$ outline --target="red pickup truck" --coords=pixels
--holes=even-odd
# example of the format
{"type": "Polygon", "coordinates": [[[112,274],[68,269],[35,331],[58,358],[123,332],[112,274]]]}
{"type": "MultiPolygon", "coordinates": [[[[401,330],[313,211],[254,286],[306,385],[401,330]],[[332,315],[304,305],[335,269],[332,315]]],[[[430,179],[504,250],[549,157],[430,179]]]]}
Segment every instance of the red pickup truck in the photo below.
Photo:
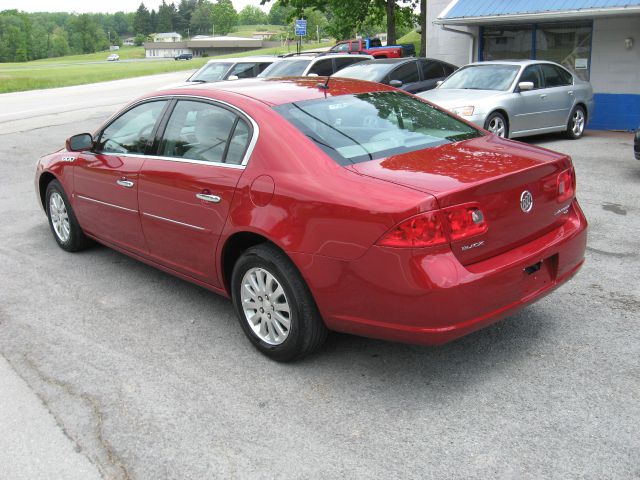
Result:
{"type": "Polygon", "coordinates": [[[343,41],[338,43],[328,51],[332,53],[349,53],[366,54],[371,55],[375,58],[395,58],[415,56],[415,46],[411,44],[392,45],[382,46],[381,40],[377,38],[361,39],[343,41]]]}

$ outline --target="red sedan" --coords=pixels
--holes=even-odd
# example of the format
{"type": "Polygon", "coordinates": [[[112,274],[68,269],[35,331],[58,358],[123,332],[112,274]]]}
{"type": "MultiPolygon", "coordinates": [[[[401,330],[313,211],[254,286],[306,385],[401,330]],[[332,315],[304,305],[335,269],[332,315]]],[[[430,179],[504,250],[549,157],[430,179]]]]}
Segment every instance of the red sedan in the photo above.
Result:
{"type": "Polygon", "coordinates": [[[326,85],[313,78],[281,80],[251,79],[213,86],[200,85],[155,92],[127,106],[93,134],[71,136],[64,149],[39,160],[35,184],[57,243],[66,251],[77,251],[96,241],[232,299],[245,334],[260,351],[277,360],[290,360],[317,350],[330,330],[411,343],[434,344],[446,342],[495,322],[548,293],[574,275],[584,262],[587,222],[576,200],[574,168],[568,156],[496,137],[420,99],[382,84],[331,78],[326,85]]]}

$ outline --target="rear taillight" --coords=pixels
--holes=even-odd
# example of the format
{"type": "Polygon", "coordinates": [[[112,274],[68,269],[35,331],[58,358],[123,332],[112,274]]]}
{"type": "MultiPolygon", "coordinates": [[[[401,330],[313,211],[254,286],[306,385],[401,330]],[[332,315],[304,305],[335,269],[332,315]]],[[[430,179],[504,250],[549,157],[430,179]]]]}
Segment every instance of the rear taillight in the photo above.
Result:
{"type": "Polygon", "coordinates": [[[422,214],[412,217],[399,224],[378,240],[377,244],[382,246],[395,247],[427,247],[439,245],[447,243],[447,239],[443,229],[442,217],[439,211],[435,211],[422,214]]]}
{"type": "Polygon", "coordinates": [[[450,231],[451,241],[455,241],[481,234],[487,231],[488,226],[483,213],[477,205],[461,205],[444,210],[445,216],[448,222],[450,231]]]}
{"type": "Polygon", "coordinates": [[[557,184],[557,202],[563,202],[573,197],[575,192],[575,174],[573,169],[569,169],[562,172],[558,175],[557,184]]]}
{"type": "Polygon", "coordinates": [[[488,227],[483,213],[477,205],[462,205],[441,210],[429,212],[412,217],[400,223],[384,235],[376,244],[389,247],[412,247],[416,248],[436,246],[478,235],[487,231],[488,227]]]}

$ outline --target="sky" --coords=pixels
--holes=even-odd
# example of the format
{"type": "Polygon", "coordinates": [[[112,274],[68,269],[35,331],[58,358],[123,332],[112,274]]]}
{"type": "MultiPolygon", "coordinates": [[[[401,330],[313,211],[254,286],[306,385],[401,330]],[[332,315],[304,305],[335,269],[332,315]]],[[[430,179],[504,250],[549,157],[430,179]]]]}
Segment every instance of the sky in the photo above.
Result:
{"type": "MultiPolygon", "coordinates": [[[[96,2],[97,1],[77,0],[0,0],[0,11],[10,9],[16,9],[28,12],[38,12],[42,11],[49,12],[57,11],[83,13],[114,13],[118,11],[131,12],[136,10],[142,1],[149,10],[154,9],[156,10],[163,0],[112,0],[96,2]]],[[[238,12],[246,5],[260,6],[260,0],[231,0],[235,8],[238,12]]],[[[177,5],[180,0],[164,0],[169,5],[172,1],[177,5]]],[[[265,7],[261,7],[263,10],[268,11],[270,7],[268,3],[265,7]]]]}

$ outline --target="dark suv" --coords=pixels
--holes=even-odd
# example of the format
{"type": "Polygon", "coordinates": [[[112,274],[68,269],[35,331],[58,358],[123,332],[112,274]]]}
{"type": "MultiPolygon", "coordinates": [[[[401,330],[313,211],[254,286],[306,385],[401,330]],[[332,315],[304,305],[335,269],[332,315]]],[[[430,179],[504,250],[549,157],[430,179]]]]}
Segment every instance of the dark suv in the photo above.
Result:
{"type": "Polygon", "coordinates": [[[183,53],[174,57],[175,60],[190,60],[193,58],[193,54],[189,53],[183,53]]]}

